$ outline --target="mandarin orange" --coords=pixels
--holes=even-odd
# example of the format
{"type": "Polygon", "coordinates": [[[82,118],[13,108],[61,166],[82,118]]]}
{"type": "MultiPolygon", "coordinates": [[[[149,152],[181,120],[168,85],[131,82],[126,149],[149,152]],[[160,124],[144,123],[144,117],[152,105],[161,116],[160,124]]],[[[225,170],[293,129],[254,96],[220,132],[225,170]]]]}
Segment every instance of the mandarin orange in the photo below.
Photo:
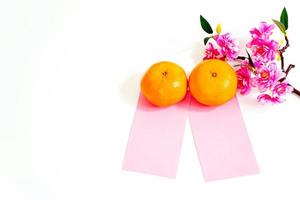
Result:
{"type": "Polygon", "coordinates": [[[232,68],[227,62],[214,59],[206,60],[200,63],[195,67],[190,75],[189,79],[189,83],[190,91],[193,97],[200,103],[210,106],[215,106],[223,104],[233,98],[236,92],[237,88],[237,78],[235,72],[232,68]]]}
{"type": "Polygon", "coordinates": [[[152,65],[146,72],[143,77],[141,81],[141,91],[143,95],[148,101],[157,106],[167,106],[178,103],[180,101],[185,97],[187,88],[187,78],[184,70],[178,65],[174,63],[166,61],[162,61],[152,65]]]}

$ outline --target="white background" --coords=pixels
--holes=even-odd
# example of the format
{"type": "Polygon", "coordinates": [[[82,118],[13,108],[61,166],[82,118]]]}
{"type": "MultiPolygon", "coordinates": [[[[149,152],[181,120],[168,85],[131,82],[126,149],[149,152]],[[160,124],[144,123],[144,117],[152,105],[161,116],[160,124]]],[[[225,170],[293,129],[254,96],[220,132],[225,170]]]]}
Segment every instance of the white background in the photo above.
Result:
{"type": "Polygon", "coordinates": [[[291,83],[300,88],[300,62],[299,57],[300,47],[299,8],[296,1],[262,0],[237,1],[229,0],[224,1],[200,0],[194,1],[154,0],[150,1],[84,0],[1,0],[0,5],[0,199],[6,200],[89,199],[203,199],[207,200],[300,199],[300,169],[300,98],[291,95],[284,104],[276,106],[262,106],[255,103],[255,96],[238,97],[261,172],[257,175],[204,183],[190,131],[187,125],[183,144],[177,177],[173,179],[122,171],[121,166],[138,95],[140,75],[153,63],[160,60],[171,60],[181,65],[188,71],[202,58],[202,39],[205,35],[199,25],[199,15],[203,14],[213,25],[222,22],[224,31],[230,31],[239,39],[249,37],[248,30],[263,20],[278,18],[284,5],[287,6],[290,19],[289,35],[291,44],[285,61],[299,65],[290,74],[291,83]]]}

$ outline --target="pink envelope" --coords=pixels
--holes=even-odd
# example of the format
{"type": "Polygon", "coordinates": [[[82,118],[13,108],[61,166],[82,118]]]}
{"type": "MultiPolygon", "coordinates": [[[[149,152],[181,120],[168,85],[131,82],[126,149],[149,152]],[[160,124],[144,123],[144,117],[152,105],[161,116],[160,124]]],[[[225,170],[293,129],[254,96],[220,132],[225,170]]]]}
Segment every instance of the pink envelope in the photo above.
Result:
{"type": "Polygon", "coordinates": [[[189,111],[189,117],[194,140],[205,181],[212,181],[220,179],[249,175],[258,173],[259,171],[257,164],[241,113],[237,98],[235,97],[230,101],[223,105],[215,107],[210,107],[199,104],[194,98],[191,98],[191,103],[189,111]]]}
{"type": "Polygon", "coordinates": [[[185,99],[178,104],[168,107],[162,108],[154,106],[147,101],[142,95],[140,95],[128,141],[127,147],[123,164],[123,169],[131,171],[139,172],[168,177],[176,177],[177,168],[186,121],[190,97],[187,95],[185,99]]]}
{"type": "Polygon", "coordinates": [[[129,137],[126,151],[123,163],[123,169],[131,171],[139,172],[168,177],[176,177],[176,173],[187,116],[189,118],[194,140],[205,181],[210,181],[238,176],[243,176],[258,173],[259,171],[239,106],[238,102],[236,97],[224,105],[213,107],[201,105],[188,94],[184,100],[176,105],[164,108],[156,107],[151,104],[141,95],[140,95],[137,107],[129,137]]]}

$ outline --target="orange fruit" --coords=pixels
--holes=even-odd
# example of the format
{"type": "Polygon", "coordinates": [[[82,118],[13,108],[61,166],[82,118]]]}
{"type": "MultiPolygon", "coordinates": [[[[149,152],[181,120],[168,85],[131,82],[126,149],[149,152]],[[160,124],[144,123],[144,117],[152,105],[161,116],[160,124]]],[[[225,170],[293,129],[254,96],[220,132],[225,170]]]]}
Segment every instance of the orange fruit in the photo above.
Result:
{"type": "Polygon", "coordinates": [[[210,106],[214,106],[223,104],[233,98],[236,92],[237,88],[237,78],[235,72],[232,68],[227,62],[214,59],[206,60],[200,63],[195,67],[190,75],[189,79],[189,83],[190,91],[193,97],[200,103],[210,106]]]}
{"type": "Polygon", "coordinates": [[[178,65],[174,63],[166,61],[162,61],[152,65],[146,72],[143,77],[141,81],[141,91],[143,95],[148,101],[157,106],[168,106],[179,102],[185,97],[187,88],[187,78],[184,70],[178,65]]]}

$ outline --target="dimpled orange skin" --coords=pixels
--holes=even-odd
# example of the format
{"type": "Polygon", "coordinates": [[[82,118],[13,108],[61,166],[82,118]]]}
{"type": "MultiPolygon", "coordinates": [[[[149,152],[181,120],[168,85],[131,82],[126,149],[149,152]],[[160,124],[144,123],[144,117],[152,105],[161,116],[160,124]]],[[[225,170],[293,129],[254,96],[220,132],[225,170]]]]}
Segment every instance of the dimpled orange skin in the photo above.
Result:
{"type": "Polygon", "coordinates": [[[206,60],[198,64],[193,70],[189,78],[189,83],[190,91],[192,95],[199,103],[210,106],[215,106],[223,104],[233,98],[236,93],[237,87],[237,78],[235,72],[232,68],[227,62],[219,60],[212,59],[210,60],[206,60]]]}
{"type": "Polygon", "coordinates": [[[162,61],[152,65],[146,72],[143,77],[141,81],[141,91],[143,95],[148,101],[157,106],[169,106],[177,103],[181,101],[185,97],[187,88],[187,78],[184,70],[178,65],[174,63],[166,61],[162,61]]]}

